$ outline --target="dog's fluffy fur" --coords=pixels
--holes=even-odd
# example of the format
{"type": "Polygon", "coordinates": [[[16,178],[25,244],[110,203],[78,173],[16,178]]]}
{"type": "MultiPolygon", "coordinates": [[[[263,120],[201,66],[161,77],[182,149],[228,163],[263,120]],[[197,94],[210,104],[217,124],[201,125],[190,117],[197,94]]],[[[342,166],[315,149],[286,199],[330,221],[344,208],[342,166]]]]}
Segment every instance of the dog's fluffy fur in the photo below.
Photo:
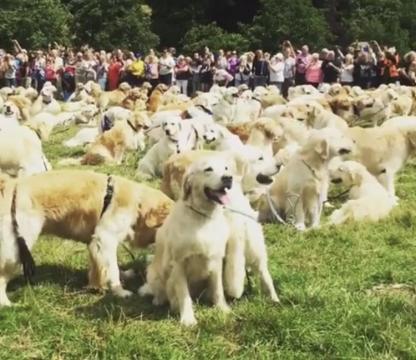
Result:
{"type": "Polygon", "coordinates": [[[152,295],[154,304],[159,305],[169,301],[172,310],[179,311],[181,324],[189,326],[196,324],[192,303],[191,295],[199,283],[208,280],[208,292],[213,303],[223,311],[229,311],[224,295],[222,276],[222,264],[226,247],[226,242],[230,234],[228,222],[221,205],[226,203],[226,189],[231,187],[232,180],[231,171],[226,163],[220,158],[212,158],[199,161],[193,164],[184,178],[182,197],[175,205],[168,217],[156,234],[156,249],[154,258],[147,270],[147,282],[140,290],[141,295],[152,295]]]}
{"type": "MultiPolygon", "coordinates": [[[[294,155],[276,177],[275,181],[270,190],[270,195],[276,209],[286,221],[293,223],[298,230],[305,230],[306,226],[313,227],[318,227],[323,203],[326,199],[328,187],[328,173],[327,166],[329,162],[333,157],[351,152],[353,147],[353,142],[336,129],[332,128],[327,128],[313,132],[303,147],[299,150],[294,155]]],[[[270,207],[261,207],[259,217],[260,221],[266,221],[272,219],[272,213],[270,207]]]]}
{"type": "Polygon", "coordinates": [[[339,209],[334,211],[331,215],[329,222],[336,225],[342,224],[351,221],[364,221],[375,222],[387,216],[395,205],[395,200],[390,196],[386,190],[376,179],[373,175],[371,175],[363,165],[354,161],[339,162],[333,169],[330,165],[330,177],[333,183],[341,183],[350,188],[349,193],[349,200],[339,209]]]}
{"type": "Polygon", "coordinates": [[[6,293],[7,282],[17,275],[21,266],[19,261],[16,240],[13,234],[11,220],[11,209],[12,193],[16,188],[16,216],[20,235],[24,238],[29,249],[32,248],[40,234],[50,234],[88,244],[90,259],[89,283],[91,287],[103,289],[108,286],[118,296],[128,296],[130,292],[122,288],[117,260],[117,247],[123,241],[128,240],[132,245],[145,246],[154,241],[156,229],[161,225],[168,214],[173,202],[160,191],[133,182],[117,176],[113,176],[114,193],[107,209],[101,217],[106,190],[107,175],[92,172],[75,170],[61,170],[36,175],[15,181],[9,180],[1,182],[0,222],[1,226],[0,243],[0,305],[11,305],[6,293]]]}

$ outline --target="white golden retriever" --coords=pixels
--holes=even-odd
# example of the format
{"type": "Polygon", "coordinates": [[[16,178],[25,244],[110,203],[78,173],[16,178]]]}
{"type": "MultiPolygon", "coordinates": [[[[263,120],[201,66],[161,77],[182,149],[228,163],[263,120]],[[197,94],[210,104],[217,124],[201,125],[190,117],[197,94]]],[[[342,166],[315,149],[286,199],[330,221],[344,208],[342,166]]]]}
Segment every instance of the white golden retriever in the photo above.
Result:
{"type": "Polygon", "coordinates": [[[163,131],[162,138],[157,143],[152,146],[142,159],[138,162],[137,176],[143,179],[148,179],[163,175],[163,166],[166,161],[172,154],[181,152],[179,144],[181,139],[182,124],[180,118],[173,117],[169,120],[164,120],[161,126],[163,131]]]}
{"type": "Polygon", "coordinates": [[[4,172],[12,176],[25,176],[40,173],[52,169],[44,154],[41,141],[34,131],[25,126],[17,126],[11,128],[0,130],[0,172],[4,172]]]}
{"type": "Polygon", "coordinates": [[[330,178],[333,183],[341,183],[350,188],[349,193],[349,200],[339,209],[334,211],[330,217],[330,223],[336,225],[352,221],[368,221],[375,222],[387,216],[395,205],[395,199],[391,197],[385,188],[379,183],[375,177],[368,172],[364,165],[354,161],[339,162],[335,167],[330,166],[330,178]]]}
{"type": "Polygon", "coordinates": [[[147,270],[147,283],[140,288],[139,293],[143,295],[154,295],[153,304],[158,305],[169,301],[172,310],[179,311],[180,315],[180,321],[183,325],[190,326],[196,324],[192,303],[191,294],[200,283],[208,280],[208,292],[213,303],[224,312],[230,311],[224,296],[222,273],[222,264],[225,253],[227,240],[230,235],[229,223],[224,213],[223,205],[228,204],[229,200],[227,192],[232,186],[231,170],[222,158],[213,157],[196,162],[189,169],[184,179],[182,197],[175,205],[168,217],[157,233],[155,255],[147,270]]]}

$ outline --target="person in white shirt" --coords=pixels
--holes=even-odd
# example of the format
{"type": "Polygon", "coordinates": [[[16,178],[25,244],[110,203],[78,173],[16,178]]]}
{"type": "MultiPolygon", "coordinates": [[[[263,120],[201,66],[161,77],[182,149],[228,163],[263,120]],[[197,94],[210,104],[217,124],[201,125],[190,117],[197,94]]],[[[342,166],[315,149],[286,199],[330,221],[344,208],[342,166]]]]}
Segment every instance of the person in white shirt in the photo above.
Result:
{"type": "Polygon", "coordinates": [[[270,85],[274,85],[277,86],[280,91],[282,90],[282,86],[284,81],[284,66],[285,68],[284,58],[282,53],[277,53],[279,54],[274,55],[268,64],[269,68],[269,81],[270,85]]]}
{"type": "Polygon", "coordinates": [[[160,82],[168,86],[172,86],[173,76],[173,71],[175,66],[175,62],[173,58],[167,49],[165,49],[162,56],[159,61],[159,78],[160,82]]]}
{"type": "Polygon", "coordinates": [[[354,59],[352,54],[349,54],[345,55],[344,61],[341,66],[340,79],[340,81],[342,85],[351,85],[352,87],[354,80],[353,76],[354,68],[354,59]]]}

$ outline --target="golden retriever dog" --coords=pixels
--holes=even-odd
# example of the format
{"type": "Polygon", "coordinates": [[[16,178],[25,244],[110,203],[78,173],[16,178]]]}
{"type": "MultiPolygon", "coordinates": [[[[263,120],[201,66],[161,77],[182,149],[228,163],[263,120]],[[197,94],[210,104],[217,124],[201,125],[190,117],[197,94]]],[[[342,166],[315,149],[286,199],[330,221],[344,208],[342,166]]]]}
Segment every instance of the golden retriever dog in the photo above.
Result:
{"type": "Polygon", "coordinates": [[[53,86],[50,82],[46,82],[41,90],[39,95],[32,105],[30,111],[32,116],[37,114],[41,112],[46,112],[54,114],[58,114],[62,110],[60,105],[57,100],[54,99],[54,94],[57,90],[55,86],[53,86]]]}
{"type": "Polygon", "coordinates": [[[307,120],[307,126],[313,129],[322,129],[328,127],[336,128],[343,132],[348,129],[348,125],[346,121],[342,118],[331,111],[323,108],[320,104],[312,102],[313,110],[310,117],[307,120]]]}
{"type": "Polygon", "coordinates": [[[137,176],[142,179],[149,179],[163,175],[163,168],[164,164],[172,154],[181,152],[180,144],[182,128],[182,120],[178,117],[172,117],[172,118],[164,120],[161,126],[163,133],[162,138],[148,150],[144,157],[139,160],[137,172],[137,176]]]}
{"type": "Polygon", "coordinates": [[[171,198],[177,200],[180,195],[182,181],[187,169],[195,162],[205,158],[216,156],[227,160],[234,165],[235,174],[241,177],[241,184],[244,194],[248,195],[251,197],[260,196],[266,189],[265,185],[270,185],[273,181],[269,178],[276,174],[280,168],[279,164],[260,149],[250,146],[246,146],[244,153],[238,150],[234,151],[224,151],[220,152],[205,150],[187,151],[183,153],[172,155],[164,165],[163,175],[161,185],[161,190],[171,198]]]}
{"type": "Polygon", "coordinates": [[[368,92],[354,99],[354,108],[358,119],[355,123],[356,126],[373,127],[380,125],[392,116],[392,109],[391,102],[398,99],[397,93],[391,89],[382,91],[378,90],[372,93],[368,92]]]}
{"type": "Polygon", "coordinates": [[[341,183],[349,188],[349,200],[339,209],[334,211],[331,215],[329,221],[332,224],[339,225],[351,221],[356,222],[363,221],[376,222],[383,218],[386,218],[395,205],[395,201],[373,175],[371,175],[363,165],[354,161],[339,162],[335,167],[330,167],[330,177],[332,182],[337,184],[341,183]]]}
{"type": "MultiPolygon", "coordinates": [[[[240,298],[244,291],[244,285],[246,274],[246,268],[252,268],[259,276],[263,290],[266,292],[273,302],[279,303],[279,299],[274,288],[273,281],[267,266],[268,258],[262,226],[258,223],[257,218],[258,214],[251,206],[248,198],[244,196],[242,187],[239,179],[235,177],[232,188],[228,193],[231,202],[227,208],[226,215],[230,225],[231,231],[227,244],[224,271],[224,283],[225,293],[229,296],[236,299],[240,298]]],[[[258,179],[265,179],[264,171],[256,172],[252,174],[258,179]]],[[[268,180],[272,181],[271,176],[268,180]]]]}
{"type": "Polygon", "coordinates": [[[0,171],[8,174],[12,176],[26,176],[43,172],[50,170],[51,167],[44,154],[41,141],[36,133],[26,126],[19,126],[11,128],[3,129],[0,132],[0,171]]]}
{"type": "Polygon", "coordinates": [[[20,126],[19,119],[19,110],[17,106],[13,103],[11,102],[5,102],[2,108],[2,112],[0,115],[0,130],[19,127],[20,126]]]}
{"type": "Polygon", "coordinates": [[[28,98],[22,95],[13,95],[8,97],[6,104],[10,102],[11,102],[18,107],[19,111],[19,120],[21,120],[21,122],[25,122],[29,120],[30,118],[30,111],[32,104],[31,100],[28,98]]]}
{"type": "Polygon", "coordinates": [[[208,294],[214,305],[224,312],[229,312],[229,308],[225,300],[222,276],[222,270],[227,241],[230,235],[230,227],[223,206],[228,204],[230,200],[227,193],[232,186],[233,179],[230,167],[222,158],[209,158],[198,161],[191,166],[185,175],[181,199],[175,205],[156,235],[155,255],[147,270],[147,283],[140,288],[139,292],[142,296],[153,295],[153,304],[160,305],[168,301],[172,310],[180,312],[180,323],[186,326],[191,326],[197,323],[193,309],[191,296],[197,288],[208,288],[208,294]]]}
{"type": "Polygon", "coordinates": [[[131,89],[131,87],[128,83],[124,82],[123,82],[119,85],[118,89],[111,91],[106,91],[102,92],[99,96],[98,103],[98,107],[103,111],[107,109],[112,106],[121,106],[123,101],[126,97],[131,89]]]}
{"type": "Polygon", "coordinates": [[[353,148],[353,142],[334,127],[313,131],[308,139],[301,149],[297,151],[284,168],[276,175],[275,180],[270,189],[268,206],[261,206],[259,220],[264,221],[272,220],[275,212],[288,223],[292,223],[296,229],[303,231],[308,227],[318,227],[323,204],[326,199],[329,182],[327,166],[329,162],[333,157],[350,153],[353,148]]]}
{"type": "Polygon", "coordinates": [[[409,156],[415,153],[416,147],[416,121],[412,121],[403,123],[397,117],[389,120],[379,128],[365,128],[355,127],[349,129],[348,134],[355,143],[355,150],[352,155],[353,159],[363,164],[371,174],[375,176],[393,198],[395,196],[395,186],[394,182],[396,173],[401,170],[405,164],[409,156]]]}
{"type": "Polygon", "coordinates": [[[219,124],[213,123],[205,126],[205,128],[202,137],[205,142],[209,147],[219,151],[234,150],[245,147],[239,136],[235,134],[226,127],[219,124]]]}
{"type": "Polygon", "coordinates": [[[334,114],[338,115],[346,121],[349,126],[353,125],[356,120],[356,115],[354,111],[354,101],[353,97],[346,95],[342,94],[334,97],[328,101],[334,114]]]}
{"type": "Polygon", "coordinates": [[[248,145],[255,146],[261,149],[266,153],[271,156],[273,155],[273,144],[278,142],[282,139],[284,132],[283,128],[275,121],[271,119],[265,118],[260,118],[253,123],[251,129],[250,134],[247,140],[246,144],[248,145]]]}
{"type": "Polygon", "coordinates": [[[158,84],[151,94],[148,101],[148,108],[147,106],[148,111],[153,112],[153,113],[157,111],[159,107],[162,103],[163,96],[166,91],[168,90],[168,86],[164,84],[158,84]]]}
{"type": "Polygon", "coordinates": [[[86,153],[81,160],[81,165],[96,165],[104,163],[114,163],[118,165],[122,163],[126,150],[138,150],[138,133],[139,129],[133,128],[126,122],[117,122],[111,129],[99,135],[93,143],[89,145],[86,153]]]}
{"type": "Polygon", "coordinates": [[[121,106],[132,111],[145,111],[147,107],[146,106],[147,96],[143,94],[143,91],[139,88],[134,88],[129,91],[127,95],[123,100],[121,104],[121,106]]]}
{"type": "Polygon", "coordinates": [[[173,202],[159,191],[117,176],[111,176],[87,171],[73,170],[59,170],[20,179],[16,181],[8,180],[1,182],[2,201],[0,205],[0,219],[3,229],[0,236],[1,251],[0,256],[0,306],[11,305],[6,293],[7,283],[19,273],[22,264],[26,278],[33,274],[34,262],[30,252],[40,234],[50,234],[64,238],[82,242],[88,245],[90,258],[89,285],[94,288],[103,289],[109,287],[114,294],[123,297],[130,295],[130,291],[123,289],[120,280],[120,274],[117,262],[117,247],[122,241],[127,241],[132,245],[143,247],[154,241],[156,229],[161,225],[171,209],[173,202]]]}

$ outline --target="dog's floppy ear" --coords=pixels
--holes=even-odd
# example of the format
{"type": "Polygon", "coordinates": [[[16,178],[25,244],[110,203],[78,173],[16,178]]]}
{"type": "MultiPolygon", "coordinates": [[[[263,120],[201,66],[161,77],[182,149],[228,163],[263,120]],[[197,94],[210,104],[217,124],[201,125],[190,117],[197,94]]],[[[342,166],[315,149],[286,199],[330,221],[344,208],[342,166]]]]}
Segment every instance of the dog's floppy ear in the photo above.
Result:
{"type": "Polygon", "coordinates": [[[192,190],[192,173],[187,173],[184,178],[183,180],[182,189],[182,198],[185,202],[188,199],[191,194],[192,190]]]}
{"type": "Polygon", "coordinates": [[[361,183],[363,178],[363,177],[361,173],[358,169],[356,170],[351,171],[348,169],[346,169],[346,173],[347,172],[349,177],[352,184],[357,185],[361,183]]]}
{"type": "Polygon", "coordinates": [[[316,144],[315,149],[316,153],[319,154],[322,159],[328,159],[329,155],[329,144],[327,140],[328,139],[322,139],[316,144]]]}

